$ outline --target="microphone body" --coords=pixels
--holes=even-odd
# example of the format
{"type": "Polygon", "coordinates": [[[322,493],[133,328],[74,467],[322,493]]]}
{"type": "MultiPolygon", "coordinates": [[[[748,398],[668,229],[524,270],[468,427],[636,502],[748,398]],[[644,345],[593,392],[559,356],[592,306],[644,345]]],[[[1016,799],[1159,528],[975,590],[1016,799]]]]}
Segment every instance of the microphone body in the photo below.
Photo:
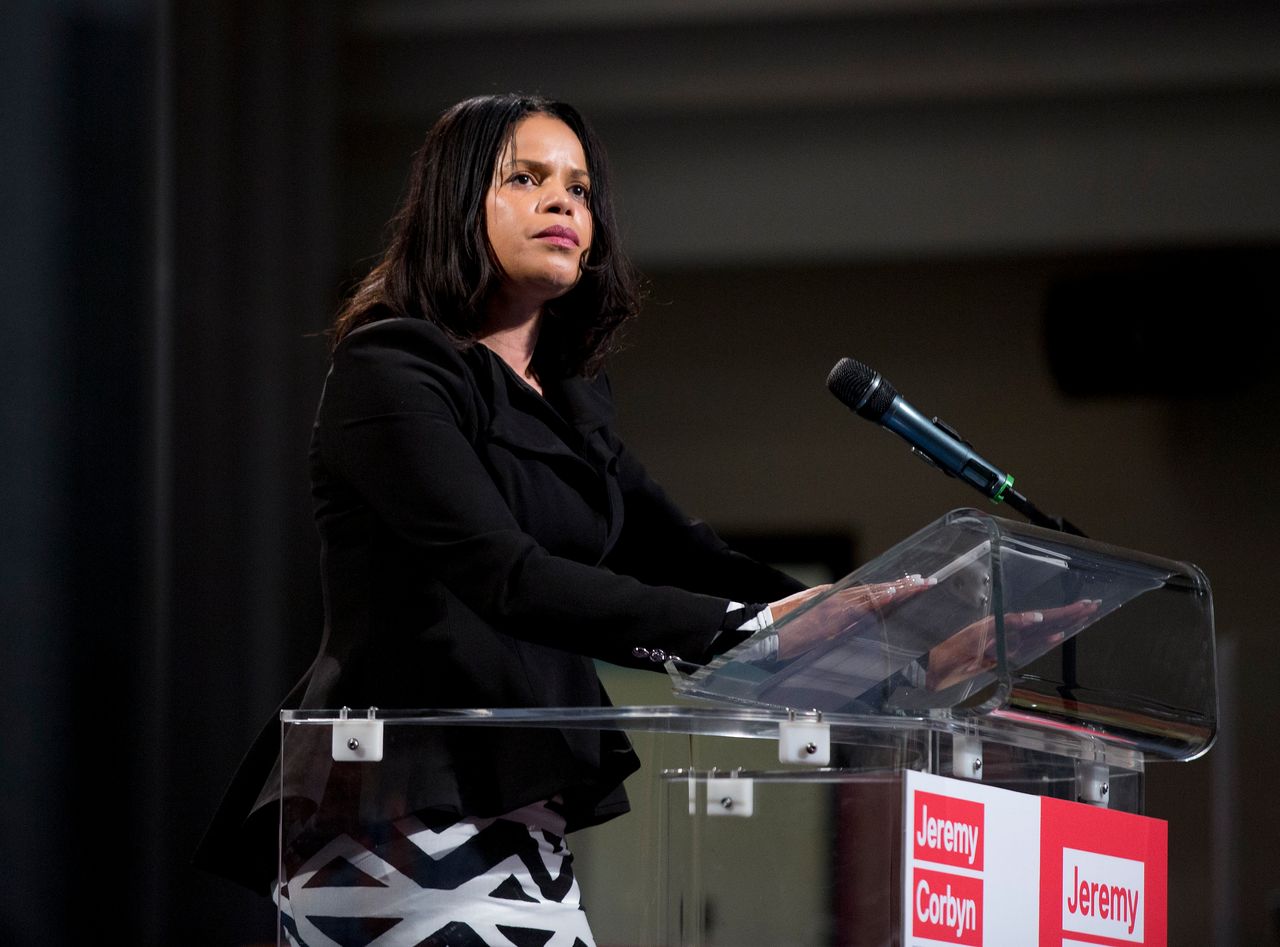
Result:
{"type": "Polygon", "coordinates": [[[1001,503],[1014,478],[987,461],[937,419],[929,419],[909,403],[877,372],[854,359],[842,358],[832,369],[827,380],[828,387],[839,400],[856,413],[886,428],[904,439],[916,453],[944,472],[967,482],[995,502],[1001,503]]]}
{"type": "Polygon", "coordinates": [[[914,450],[945,472],[967,482],[991,498],[997,500],[1006,487],[1012,484],[1013,478],[985,460],[963,442],[952,436],[931,419],[927,418],[901,397],[897,396],[880,420],[881,425],[906,440],[914,450]]]}

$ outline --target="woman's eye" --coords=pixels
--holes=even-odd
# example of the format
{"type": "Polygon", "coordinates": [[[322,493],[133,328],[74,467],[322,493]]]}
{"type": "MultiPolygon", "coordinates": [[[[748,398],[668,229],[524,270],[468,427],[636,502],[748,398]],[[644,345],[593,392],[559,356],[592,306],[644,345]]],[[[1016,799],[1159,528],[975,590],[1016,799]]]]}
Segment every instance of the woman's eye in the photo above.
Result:
{"type": "Polygon", "coordinates": [[[589,196],[589,190],[583,185],[579,184],[575,184],[570,186],[569,190],[571,194],[583,200],[587,200],[589,196]]]}
{"type": "Polygon", "coordinates": [[[526,172],[517,172],[511,176],[510,181],[511,183],[523,186],[530,185],[534,183],[532,176],[526,172]]]}

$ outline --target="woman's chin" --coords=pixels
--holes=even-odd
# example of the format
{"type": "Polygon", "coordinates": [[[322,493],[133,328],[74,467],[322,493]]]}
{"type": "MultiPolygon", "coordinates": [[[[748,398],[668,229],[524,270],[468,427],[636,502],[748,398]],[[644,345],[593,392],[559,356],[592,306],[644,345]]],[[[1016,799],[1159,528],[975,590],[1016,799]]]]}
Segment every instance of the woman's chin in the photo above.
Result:
{"type": "Polygon", "coordinates": [[[561,297],[570,292],[578,283],[581,273],[575,269],[571,272],[550,274],[544,279],[539,281],[537,285],[539,294],[548,302],[561,297]]]}

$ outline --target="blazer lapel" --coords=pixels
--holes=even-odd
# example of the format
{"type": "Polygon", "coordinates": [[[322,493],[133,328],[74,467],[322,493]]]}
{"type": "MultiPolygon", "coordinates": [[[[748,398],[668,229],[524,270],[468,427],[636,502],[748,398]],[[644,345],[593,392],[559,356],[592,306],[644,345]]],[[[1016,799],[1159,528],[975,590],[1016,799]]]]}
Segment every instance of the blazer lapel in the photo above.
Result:
{"type": "Polygon", "coordinates": [[[623,522],[623,500],[617,477],[617,458],[605,436],[605,429],[612,423],[615,413],[605,379],[593,383],[577,376],[556,382],[565,414],[561,414],[548,402],[531,391],[518,390],[519,383],[494,353],[478,344],[477,377],[489,405],[490,419],[487,435],[490,440],[516,450],[556,458],[568,468],[576,468],[600,490],[607,527],[600,562],[611,551],[621,531],[623,522]],[[578,450],[570,446],[566,439],[577,442],[578,450]]]}
{"type": "Polygon", "coordinates": [[[617,457],[604,432],[614,424],[616,413],[606,376],[594,381],[575,376],[561,382],[561,394],[569,416],[567,420],[578,432],[594,466],[603,474],[608,507],[607,512],[609,528],[605,546],[605,554],[611,551],[619,536],[623,523],[623,499],[617,477],[617,457]]]}

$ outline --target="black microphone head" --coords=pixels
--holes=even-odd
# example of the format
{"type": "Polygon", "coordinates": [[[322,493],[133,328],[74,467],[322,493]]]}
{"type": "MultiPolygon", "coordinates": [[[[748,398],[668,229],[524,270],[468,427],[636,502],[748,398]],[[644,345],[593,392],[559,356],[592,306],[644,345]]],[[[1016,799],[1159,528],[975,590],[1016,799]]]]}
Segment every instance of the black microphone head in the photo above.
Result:
{"type": "Polygon", "coordinates": [[[870,420],[878,422],[897,396],[896,389],[877,372],[866,365],[852,358],[841,358],[828,374],[827,386],[834,396],[856,413],[870,420]]]}

